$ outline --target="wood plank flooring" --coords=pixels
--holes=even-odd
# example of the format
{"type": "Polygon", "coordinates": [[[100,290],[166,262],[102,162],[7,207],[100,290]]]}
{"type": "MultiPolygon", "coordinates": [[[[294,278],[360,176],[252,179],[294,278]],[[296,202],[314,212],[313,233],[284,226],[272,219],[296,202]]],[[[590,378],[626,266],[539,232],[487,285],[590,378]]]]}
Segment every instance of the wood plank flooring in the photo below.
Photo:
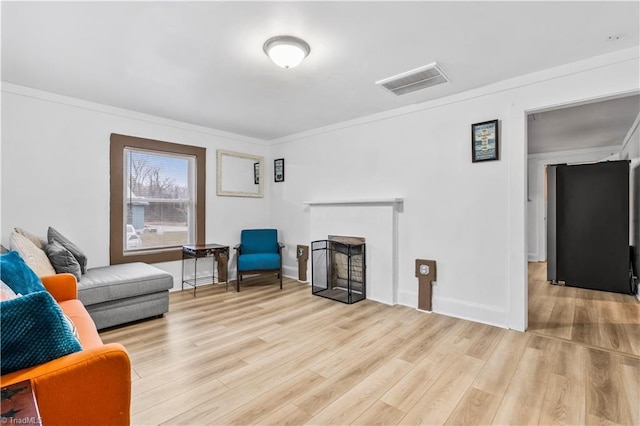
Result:
{"type": "Polygon", "coordinates": [[[587,346],[616,352],[625,355],[640,357],[640,302],[635,296],[563,286],[551,285],[546,280],[546,263],[537,263],[531,262],[528,269],[529,291],[529,321],[528,332],[575,342],[587,346]]]}
{"type": "MultiPolygon", "coordinates": [[[[127,347],[132,361],[132,425],[217,425],[236,424],[285,425],[289,424],[338,425],[448,424],[453,425],[492,424],[640,424],[640,359],[529,333],[521,333],[420,311],[402,306],[388,306],[366,300],[350,306],[312,295],[310,286],[285,278],[283,291],[274,283],[267,285],[244,285],[239,293],[220,285],[199,288],[197,298],[187,291],[170,294],[170,312],[164,317],[100,333],[105,342],[121,342],[127,347]]],[[[625,336],[630,345],[638,345],[637,336],[625,336]]]]}

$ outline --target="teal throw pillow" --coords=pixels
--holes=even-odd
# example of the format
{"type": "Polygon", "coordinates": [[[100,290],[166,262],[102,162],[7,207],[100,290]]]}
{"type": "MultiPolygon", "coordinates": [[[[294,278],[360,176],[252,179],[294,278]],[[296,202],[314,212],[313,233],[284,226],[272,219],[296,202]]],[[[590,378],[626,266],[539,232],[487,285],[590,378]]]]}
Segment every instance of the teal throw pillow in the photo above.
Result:
{"type": "Polygon", "coordinates": [[[35,273],[24,261],[16,251],[10,251],[0,256],[0,277],[15,293],[24,295],[35,292],[42,291],[46,291],[40,279],[35,273]]]}
{"type": "Polygon", "coordinates": [[[0,336],[0,351],[3,355],[0,359],[0,367],[2,375],[50,361],[75,352],[81,351],[82,347],[74,337],[72,330],[66,321],[63,313],[51,295],[45,291],[32,293],[15,299],[0,302],[0,319],[2,326],[2,332],[0,336]]]}

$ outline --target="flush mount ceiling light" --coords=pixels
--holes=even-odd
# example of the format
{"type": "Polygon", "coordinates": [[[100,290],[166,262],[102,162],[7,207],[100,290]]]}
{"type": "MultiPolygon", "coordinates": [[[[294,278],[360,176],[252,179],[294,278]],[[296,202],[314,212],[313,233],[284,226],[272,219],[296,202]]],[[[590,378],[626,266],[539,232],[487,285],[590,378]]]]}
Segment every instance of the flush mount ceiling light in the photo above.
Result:
{"type": "Polygon", "coordinates": [[[286,69],[293,68],[301,63],[304,58],[310,53],[310,45],[303,40],[296,37],[286,35],[273,37],[266,41],[263,47],[264,51],[276,65],[286,69]]]}

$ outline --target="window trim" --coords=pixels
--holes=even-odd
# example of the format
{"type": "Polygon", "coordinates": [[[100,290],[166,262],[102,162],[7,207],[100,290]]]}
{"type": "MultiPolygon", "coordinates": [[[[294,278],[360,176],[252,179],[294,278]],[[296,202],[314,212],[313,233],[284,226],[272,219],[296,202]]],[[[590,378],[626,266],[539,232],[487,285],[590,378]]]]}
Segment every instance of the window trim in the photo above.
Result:
{"type": "Polygon", "coordinates": [[[117,264],[135,262],[155,263],[182,259],[182,252],[180,248],[166,248],[151,250],[139,253],[124,254],[124,181],[124,148],[138,149],[182,155],[194,156],[196,165],[195,182],[196,187],[195,192],[195,232],[196,244],[204,244],[205,240],[206,173],[206,148],[192,146],[130,136],[112,133],[110,137],[110,264],[117,264]]]}

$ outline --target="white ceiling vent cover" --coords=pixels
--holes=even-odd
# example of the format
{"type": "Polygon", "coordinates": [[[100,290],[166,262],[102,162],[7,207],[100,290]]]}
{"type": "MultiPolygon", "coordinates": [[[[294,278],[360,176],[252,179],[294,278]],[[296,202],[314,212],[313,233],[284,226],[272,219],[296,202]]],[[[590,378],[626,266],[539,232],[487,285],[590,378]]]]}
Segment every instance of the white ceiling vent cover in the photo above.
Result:
{"type": "Polygon", "coordinates": [[[376,82],[375,84],[381,86],[395,95],[402,95],[429,87],[448,82],[449,80],[435,62],[428,65],[405,72],[376,82]]]}

